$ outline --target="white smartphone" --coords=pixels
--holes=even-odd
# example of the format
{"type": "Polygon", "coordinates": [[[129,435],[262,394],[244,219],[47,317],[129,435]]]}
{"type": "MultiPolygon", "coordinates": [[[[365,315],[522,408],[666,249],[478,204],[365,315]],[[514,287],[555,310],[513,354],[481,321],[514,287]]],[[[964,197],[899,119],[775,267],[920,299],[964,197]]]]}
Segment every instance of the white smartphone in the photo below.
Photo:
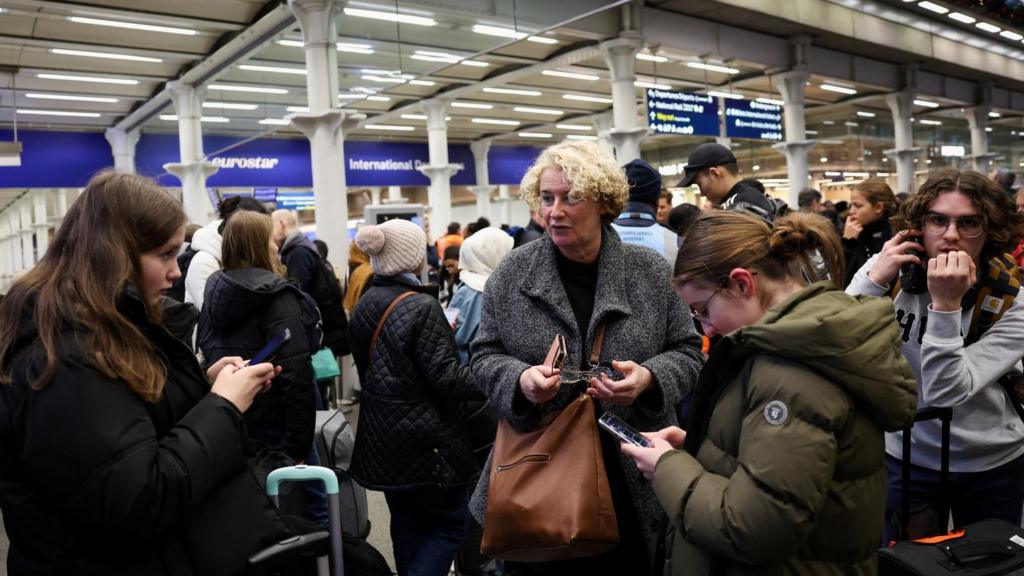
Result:
{"type": "Polygon", "coordinates": [[[443,311],[450,325],[454,329],[457,323],[458,318],[460,313],[459,309],[447,308],[443,311]]]}

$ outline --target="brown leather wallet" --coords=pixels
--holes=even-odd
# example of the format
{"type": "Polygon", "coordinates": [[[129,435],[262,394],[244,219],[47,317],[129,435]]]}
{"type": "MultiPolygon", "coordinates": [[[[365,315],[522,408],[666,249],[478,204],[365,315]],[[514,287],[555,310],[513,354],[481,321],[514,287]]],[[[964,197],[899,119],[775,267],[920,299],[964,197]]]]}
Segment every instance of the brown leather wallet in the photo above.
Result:
{"type": "Polygon", "coordinates": [[[565,337],[559,334],[555,336],[544,362],[544,365],[552,368],[559,369],[563,367],[567,352],[565,337]]]}

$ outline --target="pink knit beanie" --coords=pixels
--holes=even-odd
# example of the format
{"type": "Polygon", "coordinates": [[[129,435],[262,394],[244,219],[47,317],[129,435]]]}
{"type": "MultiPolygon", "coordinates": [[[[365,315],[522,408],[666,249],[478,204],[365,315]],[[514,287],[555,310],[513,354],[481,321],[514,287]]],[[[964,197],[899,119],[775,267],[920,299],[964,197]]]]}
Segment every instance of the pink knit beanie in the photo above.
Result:
{"type": "Polygon", "coordinates": [[[357,246],[369,255],[371,266],[375,274],[383,276],[392,276],[406,272],[418,272],[425,257],[426,249],[426,236],[421,228],[408,220],[394,219],[379,225],[365,226],[358,231],[355,240],[357,246]]]}

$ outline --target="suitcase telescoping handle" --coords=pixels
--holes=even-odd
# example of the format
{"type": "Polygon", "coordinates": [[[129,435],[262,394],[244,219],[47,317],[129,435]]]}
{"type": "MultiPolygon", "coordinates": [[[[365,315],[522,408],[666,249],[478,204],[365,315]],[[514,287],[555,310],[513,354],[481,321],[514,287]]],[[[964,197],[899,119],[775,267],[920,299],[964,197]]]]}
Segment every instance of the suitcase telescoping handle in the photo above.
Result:
{"type": "Polygon", "coordinates": [[[294,481],[319,481],[323,483],[328,500],[331,543],[331,572],[332,576],[344,576],[342,541],[341,515],[339,491],[339,486],[335,472],[325,467],[302,465],[274,469],[268,476],[266,491],[268,496],[278,505],[280,485],[285,482],[294,481]]]}
{"type": "MultiPolygon", "coordinates": [[[[950,453],[950,433],[952,414],[952,408],[946,407],[928,407],[917,411],[914,417],[914,423],[918,422],[939,419],[941,423],[940,472],[940,489],[943,493],[943,501],[948,498],[949,465],[950,453]]],[[[910,504],[911,454],[911,445],[912,425],[903,430],[902,444],[901,479],[901,502],[899,534],[899,539],[905,539],[909,534],[910,504]]],[[[945,513],[944,517],[948,519],[949,507],[944,507],[945,513]]]]}

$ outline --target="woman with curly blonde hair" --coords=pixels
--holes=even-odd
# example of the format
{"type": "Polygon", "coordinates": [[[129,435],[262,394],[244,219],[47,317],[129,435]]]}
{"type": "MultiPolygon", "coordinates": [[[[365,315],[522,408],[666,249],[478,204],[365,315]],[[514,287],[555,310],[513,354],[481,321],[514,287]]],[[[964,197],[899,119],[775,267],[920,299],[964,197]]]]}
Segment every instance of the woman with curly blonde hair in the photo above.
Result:
{"type": "MultiPolygon", "coordinates": [[[[663,257],[651,250],[623,243],[609,224],[620,214],[629,194],[623,170],[593,143],[569,141],[547,148],[522,178],[522,198],[539,213],[547,228],[545,236],[508,254],[485,284],[480,323],[472,349],[471,367],[477,383],[488,393],[491,403],[513,427],[525,431],[537,429],[546,416],[563,409],[584,391],[596,401],[597,415],[610,411],[639,429],[659,429],[675,423],[674,406],[695,381],[701,364],[700,340],[670,284],[670,267],[663,257]],[[565,337],[567,352],[562,371],[544,365],[546,353],[557,334],[565,337]],[[600,326],[604,331],[598,366],[592,366],[589,360],[600,326]]],[[[618,546],[600,555],[563,561],[508,566],[508,574],[644,574],[661,571],[655,563],[661,509],[649,485],[641,481],[632,462],[619,453],[616,441],[602,433],[602,452],[610,484],[620,537],[618,546]]],[[[489,459],[470,504],[470,512],[485,526],[490,473],[493,457],[489,459]]],[[[565,489],[573,490],[574,478],[565,478],[565,489]]]]}

